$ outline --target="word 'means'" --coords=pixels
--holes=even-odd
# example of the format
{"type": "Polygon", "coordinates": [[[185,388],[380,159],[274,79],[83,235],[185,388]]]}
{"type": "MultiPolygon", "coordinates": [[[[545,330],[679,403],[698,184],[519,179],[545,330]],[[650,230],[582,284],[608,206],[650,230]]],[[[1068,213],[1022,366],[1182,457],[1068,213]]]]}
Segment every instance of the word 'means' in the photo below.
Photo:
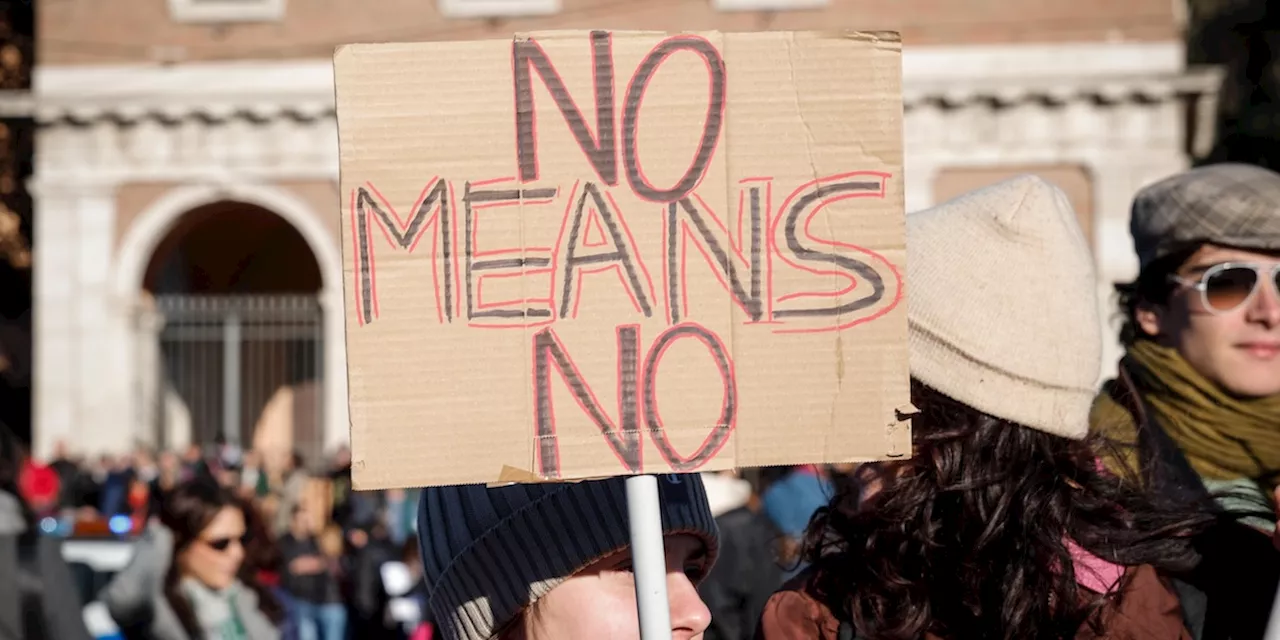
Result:
{"type": "Polygon", "coordinates": [[[884,175],[853,174],[820,180],[796,190],[776,218],[767,219],[763,195],[772,185],[744,184],[742,223],[747,237],[738,242],[725,223],[696,193],[664,206],[661,269],[665,278],[655,291],[650,268],[637,250],[628,220],[606,189],[591,181],[573,186],[559,237],[551,247],[514,247],[478,250],[475,231],[477,211],[494,205],[543,203],[559,195],[559,188],[525,188],[477,189],[472,182],[461,185],[461,217],[451,209],[453,184],[438,179],[428,186],[406,221],[380,196],[373,185],[358,187],[352,195],[358,320],[367,325],[378,316],[374,237],[381,234],[392,248],[418,252],[425,236],[432,253],[433,285],[441,322],[452,322],[459,317],[491,326],[521,327],[577,316],[583,274],[615,269],[638,314],[648,318],[663,312],[673,324],[686,317],[687,248],[696,246],[750,322],[779,322],[798,317],[844,317],[876,304],[885,296],[885,282],[872,266],[854,256],[830,250],[841,245],[803,233],[814,213],[831,201],[853,195],[881,197],[884,190],[884,175]],[[769,295],[776,268],[766,251],[801,270],[844,277],[847,290],[769,295]],[[487,304],[479,298],[485,276],[496,278],[520,277],[541,282],[527,289],[547,292],[545,296],[487,304]],[[867,285],[865,294],[840,303],[799,305],[791,301],[806,297],[834,297],[851,289],[856,281],[867,285]]]}

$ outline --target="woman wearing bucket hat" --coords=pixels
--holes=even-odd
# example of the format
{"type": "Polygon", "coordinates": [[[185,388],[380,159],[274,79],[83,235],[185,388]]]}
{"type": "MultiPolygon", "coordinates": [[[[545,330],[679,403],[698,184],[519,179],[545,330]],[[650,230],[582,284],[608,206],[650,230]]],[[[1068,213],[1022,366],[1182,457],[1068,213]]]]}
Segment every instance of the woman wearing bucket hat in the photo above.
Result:
{"type": "MultiPolygon", "coordinates": [[[[493,488],[475,485],[425,488],[420,499],[418,532],[428,599],[428,616],[442,640],[547,640],[588,639],[632,640],[639,638],[636,592],[630,561],[628,515],[624,478],[572,483],[517,485],[493,488]]],[[[667,584],[673,640],[700,640],[711,618],[695,587],[711,568],[718,551],[718,531],[698,475],[667,475],[659,478],[668,578],[667,584]]]]}
{"type": "Polygon", "coordinates": [[[1199,621],[1187,620],[1174,577],[1198,565],[1193,537],[1213,525],[1213,516],[1167,504],[1100,468],[1088,431],[1088,416],[1102,357],[1093,260],[1074,213],[1062,192],[1039,178],[1023,175],[907,217],[910,361],[912,384],[914,457],[907,461],[864,466],[861,486],[838,496],[809,527],[809,570],[775,594],[763,616],[758,637],[768,640],[795,638],[1146,638],[1179,640],[1193,638],[1199,621]]]}

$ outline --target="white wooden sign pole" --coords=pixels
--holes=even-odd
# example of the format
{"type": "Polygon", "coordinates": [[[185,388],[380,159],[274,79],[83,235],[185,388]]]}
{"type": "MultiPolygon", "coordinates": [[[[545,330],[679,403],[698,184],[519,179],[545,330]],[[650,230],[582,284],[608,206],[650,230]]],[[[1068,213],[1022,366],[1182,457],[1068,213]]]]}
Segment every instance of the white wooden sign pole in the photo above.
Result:
{"type": "Polygon", "coordinates": [[[671,628],[666,576],[667,572],[661,518],[661,507],[657,476],[651,475],[638,475],[627,478],[626,484],[633,570],[634,574],[641,635],[641,640],[671,640],[671,628]]]}
{"type": "Polygon", "coordinates": [[[1268,626],[1264,636],[1265,640],[1280,640],[1280,590],[1278,590],[1274,602],[1268,626]]]}

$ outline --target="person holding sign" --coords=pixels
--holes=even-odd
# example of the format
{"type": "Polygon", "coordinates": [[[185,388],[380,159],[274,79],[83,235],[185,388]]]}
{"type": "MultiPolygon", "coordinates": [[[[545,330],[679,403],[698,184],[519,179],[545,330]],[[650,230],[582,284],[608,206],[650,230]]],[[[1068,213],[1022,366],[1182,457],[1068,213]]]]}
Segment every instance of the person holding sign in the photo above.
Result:
{"type": "Polygon", "coordinates": [[[1170,506],[1101,468],[1088,435],[1088,416],[1101,357],[1096,281],[1088,246],[1065,194],[1039,178],[1024,175],[963,196],[933,209],[907,216],[910,352],[912,383],[914,457],[908,461],[870,464],[863,468],[861,488],[838,496],[810,525],[808,559],[813,566],[773,596],[762,618],[758,638],[1042,638],[1129,637],[1191,639],[1172,577],[1197,566],[1194,536],[1213,525],[1212,515],[1170,506]]]}
{"type": "MultiPolygon", "coordinates": [[[[428,616],[442,640],[545,640],[584,639],[639,640],[636,591],[631,565],[625,477],[570,483],[512,485],[495,488],[473,485],[423,488],[419,510],[419,537],[425,582],[429,593],[428,616]]],[[[710,623],[710,614],[695,587],[709,571],[719,551],[718,530],[698,475],[667,475],[659,478],[668,580],[672,640],[699,640],[710,623]]]]}

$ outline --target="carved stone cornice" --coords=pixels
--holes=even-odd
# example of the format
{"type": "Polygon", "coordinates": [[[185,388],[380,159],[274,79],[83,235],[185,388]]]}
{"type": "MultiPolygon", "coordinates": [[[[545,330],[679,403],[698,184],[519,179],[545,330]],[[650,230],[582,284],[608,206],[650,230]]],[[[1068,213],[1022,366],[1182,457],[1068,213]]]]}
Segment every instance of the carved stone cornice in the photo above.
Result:
{"type": "MultiPolygon", "coordinates": [[[[41,125],[35,170],[40,179],[70,179],[100,182],[194,180],[213,182],[251,176],[256,180],[337,178],[338,165],[332,67],[328,60],[297,60],[124,67],[42,67],[36,71],[34,97],[0,97],[0,110],[27,108],[41,125]]],[[[903,58],[906,142],[909,153],[995,146],[1032,152],[1085,145],[1095,148],[1169,148],[1170,143],[1198,150],[1210,142],[1220,73],[1217,69],[1182,70],[1181,47],[1175,43],[1125,44],[1087,43],[1060,45],[1021,45],[907,49],[903,58]],[[1190,132],[1185,124],[1188,107],[1195,117],[1190,132]]]]}

